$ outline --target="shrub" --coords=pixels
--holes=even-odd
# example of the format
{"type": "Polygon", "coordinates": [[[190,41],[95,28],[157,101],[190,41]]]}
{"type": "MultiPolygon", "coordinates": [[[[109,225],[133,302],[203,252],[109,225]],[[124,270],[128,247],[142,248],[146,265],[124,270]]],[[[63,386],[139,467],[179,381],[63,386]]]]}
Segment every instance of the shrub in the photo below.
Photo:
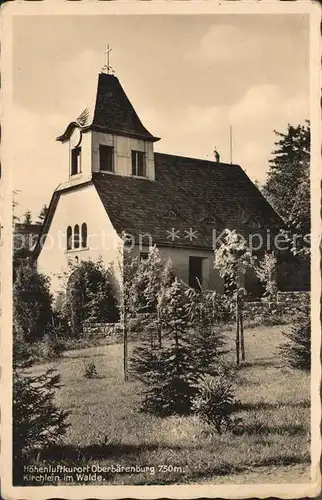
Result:
{"type": "Polygon", "coordinates": [[[26,264],[18,268],[13,288],[13,298],[14,318],[15,328],[22,333],[24,340],[28,342],[32,342],[40,339],[49,332],[52,319],[52,298],[49,288],[49,279],[34,268],[31,263],[26,262],[26,264]]]}
{"type": "Polygon", "coordinates": [[[34,361],[34,357],[33,348],[34,344],[31,344],[25,341],[22,331],[18,331],[14,323],[13,328],[13,362],[14,366],[25,367],[30,367],[34,361]]]}
{"type": "Polygon", "coordinates": [[[66,289],[66,294],[64,304],[60,305],[61,313],[69,325],[73,336],[77,337],[83,332],[83,324],[87,322],[107,322],[111,323],[119,321],[119,317],[116,300],[112,288],[110,272],[104,268],[102,262],[82,261],[69,277],[66,289]]]}
{"type": "Polygon", "coordinates": [[[51,359],[56,359],[56,358],[61,356],[61,354],[65,351],[66,347],[66,342],[63,337],[58,336],[60,335],[55,334],[51,334],[47,339],[49,352],[51,359]]]}
{"type": "Polygon", "coordinates": [[[95,363],[92,360],[85,364],[84,377],[91,379],[98,378],[98,375],[95,363]]]}
{"type": "Polygon", "coordinates": [[[237,426],[238,420],[233,417],[233,413],[237,411],[238,402],[235,398],[233,388],[230,382],[221,377],[215,377],[208,375],[200,376],[200,379],[197,385],[197,394],[194,399],[192,407],[193,410],[200,419],[208,424],[213,425],[218,433],[221,434],[223,430],[229,430],[237,426]]]}

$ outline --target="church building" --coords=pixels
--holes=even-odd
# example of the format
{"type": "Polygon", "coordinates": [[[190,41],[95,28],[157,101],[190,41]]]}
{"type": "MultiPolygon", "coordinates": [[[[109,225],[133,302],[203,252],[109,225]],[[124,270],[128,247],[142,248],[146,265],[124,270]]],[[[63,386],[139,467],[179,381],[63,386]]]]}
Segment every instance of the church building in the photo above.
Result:
{"type": "Polygon", "coordinates": [[[281,226],[282,221],[241,167],[235,164],[221,163],[217,155],[212,161],[154,152],[154,144],[160,139],[149,132],[143,125],[116,76],[100,72],[93,107],[86,108],[76,120],[72,121],[57,139],[65,150],[65,177],[53,194],[35,251],[38,269],[50,277],[53,294],[59,290],[58,275],[68,269],[68,261],[77,262],[87,259],[97,260],[101,258],[106,266],[112,266],[117,283],[122,279],[122,266],[125,252],[131,248],[132,254],[145,258],[151,246],[156,245],[163,259],[171,259],[177,276],[192,286],[200,282],[205,289],[223,290],[223,282],[214,266],[214,241],[225,228],[236,229],[246,235],[252,232],[264,232],[281,226]]]}

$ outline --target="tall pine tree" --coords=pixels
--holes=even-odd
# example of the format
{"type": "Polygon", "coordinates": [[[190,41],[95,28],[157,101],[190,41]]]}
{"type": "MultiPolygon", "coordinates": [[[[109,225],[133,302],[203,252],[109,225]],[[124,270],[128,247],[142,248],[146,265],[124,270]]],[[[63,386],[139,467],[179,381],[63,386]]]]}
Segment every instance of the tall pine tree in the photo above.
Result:
{"type": "Polygon", "coordinates": [[[23,218],[23,219],[22,223],[27,225],[32,224],[32,215],[30,210],[28,210],[24,213],[23,218]]]}
{"type": "Polygon", "coordinates": [[[46,217],[48,210],[48,208],[46,204],[45,204],[40,211],[38,215],[38,218],[36,222],[37,225],[42,225],[46,217]]]}
{"type": "Polygon", "coordinates": [[[269,169],[267,181],[263,189],[264,194],[289,227],[300,231],[305,234],[310,231],[310,124],[307,120],[304,125],[293,126],[289,124],[286,133],[274,131],[278,138],[275,144],[276,148],[272,152],[273,157],[269,161],[269,169]]]}

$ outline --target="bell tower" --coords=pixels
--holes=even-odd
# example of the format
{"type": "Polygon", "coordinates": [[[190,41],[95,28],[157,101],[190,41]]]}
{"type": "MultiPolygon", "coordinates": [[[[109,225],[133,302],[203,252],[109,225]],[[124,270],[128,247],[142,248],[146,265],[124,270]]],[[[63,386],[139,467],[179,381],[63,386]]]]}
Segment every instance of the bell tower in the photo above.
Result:
{"type": "Polygon", "coordinates": [[[155,180],[154,160],[154,153],[153,144],[160,139],[154,136],[144,127],[135,110],[124,91],[117,77],[111,74],[112,70],[109,59],[111,49],[107,46],[106,53],[106,63],[98,77],[96,95],[92,106],[85,108],[78,118],[69,124],[64,133],[57,138],[66,148],[66,156],[68,153],[68,178],[73,181],[81,183],[91,179],[93,173],[104,175],[117,175],[150,180],[155,180]]]}

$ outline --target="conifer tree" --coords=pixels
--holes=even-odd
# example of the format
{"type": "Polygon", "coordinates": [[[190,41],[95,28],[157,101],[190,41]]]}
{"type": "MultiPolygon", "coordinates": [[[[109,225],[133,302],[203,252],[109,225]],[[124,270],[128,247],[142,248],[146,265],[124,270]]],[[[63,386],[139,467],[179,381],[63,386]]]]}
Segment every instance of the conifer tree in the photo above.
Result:
{"type": "Polygon", "coordinates": [[[267,181],[262,191],[275,209],[288,225],[305,233],[309,231],[310,224],[310,124],[307,120],[304,125],[293,126],[289,124],[286,133],[274,131],[278,139],[275,143],[276,148],[272,152],[273,157],[269,161],[269,169],[267,181]]]}
{"type": "Polygon", "coordinates": [[[195,373],[202,375],[208,374],[211,375],[217,375],[221,370],[223,366],[221,356],[227,351],[225,348],[225,340],[218,322],[221,313],[218,309],[222,306],[218,300],[216,292],[200,291],[189,289],[187,293],[189,299],[186,305],[193,333],[190,338],[191,354],[195,373]]]}
{"type": "Polygon", "coordinates": [[[281,355],[284,362],[291,367],[306,371],[310,371],[311,367],[311,330],[310,307],[308,304],[303,301],[297,308],[297,310],[294,323],[291,328],[282,332],[284,337],[284,341],[278,348],[279,354],[281,355]]]}
{"type": "Polygon", "coordinates": [[[189,319],[186,307],[186,297],[184,285],[176,279],[165,290],[162,303],[162,315],[164,327],[163,333],[165,337],[165,341],[161,347],[155,346],[147,350],[148,345],[142,345],[135,349],[131,362],[131,370],[135,377],[142,381],[144,386],[142,409],[161,415],[169,415],[175,413],[184,414],[190,411],[192,400],[196,392],[195,385],[197,381],[198,374],[194,372],[194,368],[191,358],[191,351],[189,337],[189,319]]]}
{"type": "Polygon", "coordinates": [[[23,219],[22,223],[28,225],[32,224],[32,215],[30,210],[28,210],[24,213],[23,218],[23,219]]]}
{"type": "Polygon", "coordinates": [[[36,222],[37,225],[42,225],[46,217],[48,210],[48,208],[46,204],[45,203],[39,213],[38,218],[36,222]]]}
{"type": "Polygon", "coordinates": [[[41,451],[53,445],[57,445],[62,439],[70,425],[67,420],[69,412],[58,408],[56,401],[56,391],[61,388],[60,376],[52,367],[40,373],[33,375],[24,371],[31,363],[28,345],[18,336],[14,335],[13,356],[13,427],[12,446],[14,465],[13,473],[15,485],[19,484],[26,485],[23,478],[25,473],[24,465],[29,461],[30,457],[38,455],[41,451]]]}

